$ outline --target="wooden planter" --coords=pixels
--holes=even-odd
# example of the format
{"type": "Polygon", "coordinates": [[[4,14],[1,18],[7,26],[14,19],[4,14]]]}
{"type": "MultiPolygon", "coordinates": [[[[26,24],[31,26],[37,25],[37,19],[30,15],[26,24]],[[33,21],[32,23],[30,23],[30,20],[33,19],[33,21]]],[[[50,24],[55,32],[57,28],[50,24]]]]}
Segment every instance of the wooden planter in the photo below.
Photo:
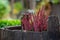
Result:
{"type": "Polygon", "coordinates": [[[30,31],[24,32],[20,30],[22,28],[18,27],[9,27],[11,28],[4,29],[0,29],[0,40],[47,40],[47,32],[36,32],[30,31]]]}
{"type": "Polygon", "coordinates": [[[33,31],[27,31],[27,32],[25,32],[23,31],[21,26],[9,27],[8,28],[2,28],[2,29],[0,29],[0,40],[50,40],[49,36],[51,36],[53,40],[54,39],[54,37],[52,37],[54,35],[56,38],[55,38],[55,40],[60,40],[60,36],[59,36],[60,34],[59,34],[60,32],[59,32],[59,21],[57,16],[52,15],[49,17],[49,20],[48,20],[48,28],[47,28],[48,30],[47,31],[43,31],[43,32],[33,32],[33,31]],[[51,32],[53,35],[51,35],[51,32]],[[56,37],[55,34],[56,34],[56,37]],[[58,37],[59,37],[59,38],[58,37]],[[57,38],[57,39],[56,39],[57,38]]]}

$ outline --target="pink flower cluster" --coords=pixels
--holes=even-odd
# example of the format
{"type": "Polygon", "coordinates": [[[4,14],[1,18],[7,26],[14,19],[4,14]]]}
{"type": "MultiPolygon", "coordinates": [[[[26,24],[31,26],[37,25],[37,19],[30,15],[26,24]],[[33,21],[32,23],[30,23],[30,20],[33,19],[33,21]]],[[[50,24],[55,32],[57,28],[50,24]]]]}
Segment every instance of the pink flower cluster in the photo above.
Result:
{"type": "Polygon", "coordinates": [[[46,16],[44,16],[45,10],[44,9],[46,8],[42,7],[43,8],[39,9],[39,13],[38,11],[37,15],[32,15],[28,13],[28,16],[26,13],[22,19],[22,25],[24,30],[26,30],[31,31],[33,28],[36,33],[38,31],[39,32],[47,30],[47,21],[48,17],[46,16]],[[33,20],[32,22],[32,18],[33,16],[33,20]],[[30,22],[31,20],[31,24],[30,22]]]}

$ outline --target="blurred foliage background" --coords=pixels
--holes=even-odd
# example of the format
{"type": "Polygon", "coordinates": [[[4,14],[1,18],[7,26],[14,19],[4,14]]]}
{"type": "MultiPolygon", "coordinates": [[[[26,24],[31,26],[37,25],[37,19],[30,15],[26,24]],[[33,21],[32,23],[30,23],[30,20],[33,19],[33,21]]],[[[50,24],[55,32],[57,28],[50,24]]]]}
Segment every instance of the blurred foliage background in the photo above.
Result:
{"type": "MultiPolygon", "coordinates": [[[[6,27],[6,26],[16,26],[16,25],[21,25],[21,20],[20,19],[17,19],[17,15],[20,14],[21,11],[27,9],[25,7],[30,6],[29,4],[30,4],[31,2],[26,1],[26,2],[23,2],[23,4],[22,4],[22,0],[14,0],[12,1],[12,0],[0,0],[0,28],[2,28],[2,27],[6,27]],[[13,16],[13,18],[10,17],[13,16]],[[12,4],[14,5],[12,6],[12,4]],[[12,7],[14,8],[12,9],[12,7]],[[25,5],[23,6],[23,5],[25,5]],[[24,6],[26,6],[24,7],[24,6]],[[26,2],[27,2],[27,3],[26,2]],[[11,9],[12,9],[12,10],[11,9]],[[11,15],[10,14],[11,14],[11,15]],[[10,20],[11,19],[11,20],[10,20]]],[[[36,1],[36,4],[35,5],[36,5],[36,7],[34,11],[36,10],[37,13],[38,11],[41,7],[43,4],[49,4],[46,2],[50,0],[42,0],[41,2],[40,0],[36,1]]],[[[52,3],[57,4],[59,3],[59,0],[51,0],[52,3]]],[[[33,3],[35,3],[33,2],[33,3]]],[[[31,6],[31,7],[33,7],[31,6]]],[[[31,0],[32,1],[32,0],[31,0]]],[[[32,5],[32,4],[31,4],[32,5]]]]}

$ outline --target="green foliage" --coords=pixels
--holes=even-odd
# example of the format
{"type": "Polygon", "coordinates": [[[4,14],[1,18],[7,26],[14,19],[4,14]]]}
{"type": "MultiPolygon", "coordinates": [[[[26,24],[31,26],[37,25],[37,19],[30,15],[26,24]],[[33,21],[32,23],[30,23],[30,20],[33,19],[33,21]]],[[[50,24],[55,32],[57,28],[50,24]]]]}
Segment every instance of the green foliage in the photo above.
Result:
{"type": "Polygon", "coordinates": [[[52,3],[56,4],[59,3],[59,0],[51,0],[52,2],[52,3]]]}
{"type": "Polygon", "coordinates": [[[14,8],[19,11],[23,9],[22,3],[21,2],[17,2],[14,4],[14,8]]]}
{"type": "Polygon", "coordinates": [[[13,26],[21,25],[21,20],[0,20],[0,28],[4,27],[13,26]]]}
{"type": "Polygon", "coordinates": [[[10,12],[10,10],[8,6],[9,6],[9,4],[8,0],[0,0],[0,18],[1,18],[6,14],[10,12]]]}

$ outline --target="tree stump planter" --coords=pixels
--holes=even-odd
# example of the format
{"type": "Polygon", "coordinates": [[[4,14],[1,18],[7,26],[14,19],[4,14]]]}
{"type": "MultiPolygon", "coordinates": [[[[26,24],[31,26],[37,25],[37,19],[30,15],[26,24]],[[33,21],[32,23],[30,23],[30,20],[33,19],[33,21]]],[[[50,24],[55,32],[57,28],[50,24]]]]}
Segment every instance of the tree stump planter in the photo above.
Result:
{"type": "Polygon", "coordinates": [[[21,28],[19,27],[8,27],[10,28],[6,28],[0,29],[0,40],[46,40],[48,38],[44,38],[47,36],[43,33],[47,33],[45,32],[39,32],[27,31],[28,32],[21,31],[21,28]]]}
{"type": "Polygon", "coordinates": [[[59,36],[59,21],[58,16],[54,15],[51,15],[48,20],[48,26],[47,30],[49,39],[55,40],[59,40],[60,39],[59,36]]]}
{"type": "Polygon", "coordinates": [[[52,15],[49,17],[49,20],[48,20],[48,28],[47,28],[47,31],[43,31],[43,32],[26,31],[25,33],[24,30],[23,31],[21,26],[9,27],[8,28],[2,28],[2,29],[0,29],[0,40],[49,40],[52,39],[52,40],[55,39],[55,40],[60,40],[60,36],[57,36],[60,35],[60,34],[59,34],[60,32],[59,32],[59,21],[57,16],[52,15]],[[55,37],[55,34],[56,34],[56,37],[55,37]],[[53,36],[53,37],[52,37],[53,36]],[[51,37],[51,38],[50,38],[51,37]],[[54,37],[55,37],[55,38],[54,37]],[[59,37],[59,38],[58,38],[59,37]],[[56,38],[57,38],[57,39],[56,38]]]}
{"type": "Polygon", "coordinates": [[[5,29],[7,28],[0,29],[0,40],[21,40],[22,38],[21,39],[22,33],[23,32],[20,32],[19,28],[21,27],[11,27],[9,28],[5,29]],[[20,36],[19,37],[19,35],[20,35],[20,36]]]}

